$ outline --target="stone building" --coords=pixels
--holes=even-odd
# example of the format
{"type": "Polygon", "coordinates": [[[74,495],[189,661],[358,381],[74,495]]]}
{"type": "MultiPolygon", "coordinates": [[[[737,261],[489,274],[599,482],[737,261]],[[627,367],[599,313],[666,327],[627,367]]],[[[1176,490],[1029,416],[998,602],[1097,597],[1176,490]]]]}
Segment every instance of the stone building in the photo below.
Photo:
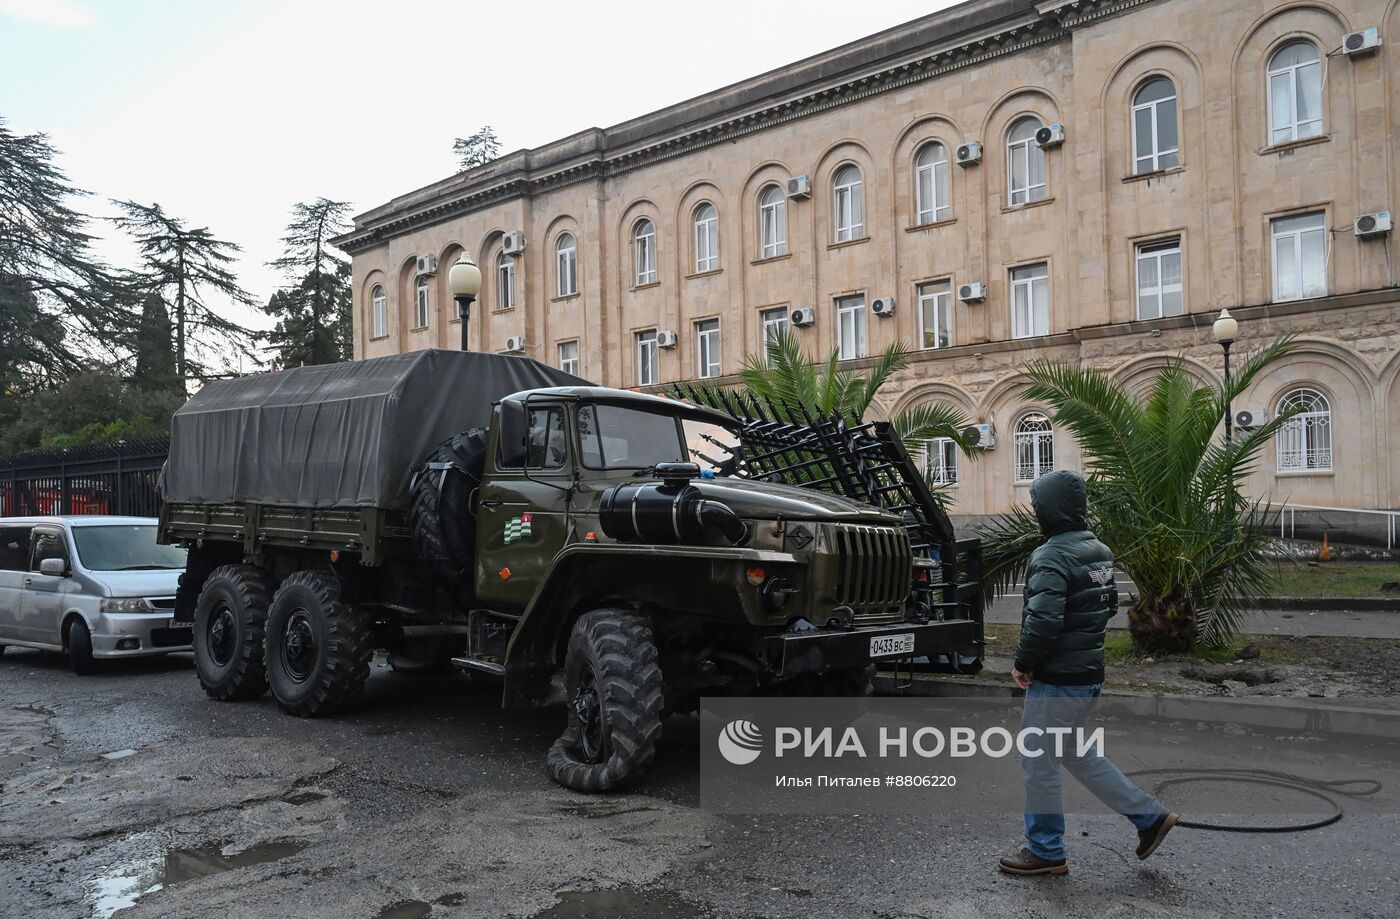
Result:
{"type": "Polygon", "coordinates": [[[917,349],[910,369],[884,391],[881,409],[890,414],[929,399],[950,402],[995,430],[996,445],[971,460],[934,443],[926,460],[955,484],[958,513],[992,513],[1025,498],[1028,481],[1050,466],[1079,466],[1075,443],[1023,397],[1022,363],[1045,356],[1102,367],[1129,381],[1145,380],[1176,353],[1204,380],[1222,368],[1209,326],[1223,307],[1241,321],[1239,353],[1290,330],[1298,334],[1298,352],[1260,377],[1239,407],[1270,413],[1298,401],[1309,409],[1269,449],[1249,485],[1254,493],[1311,505],[1400,508],[1400,306],[1392,235],[1357,235],[1354,220],[1390,209],[1400,183],[1400,0],[974,0],[611,128],[589,130],[445,179],[362,214],[338,244],[353,256],[356,357],[458,345],[459,323],[446,288],[447,269],[466,246],[487,278],[468,330],[473,349],[520,352],[608,385],[644,388],[695,377],[730,378],[773,328],[809,308],[812,322],[795,330],[813,354],[838,348],[853,369],[895,340],[917,349]],[[418,272],[422,255],[436,256],[436,273],[418,272]],[[515,255],[504,247],[518,231],[525,247],[515,255]]]}

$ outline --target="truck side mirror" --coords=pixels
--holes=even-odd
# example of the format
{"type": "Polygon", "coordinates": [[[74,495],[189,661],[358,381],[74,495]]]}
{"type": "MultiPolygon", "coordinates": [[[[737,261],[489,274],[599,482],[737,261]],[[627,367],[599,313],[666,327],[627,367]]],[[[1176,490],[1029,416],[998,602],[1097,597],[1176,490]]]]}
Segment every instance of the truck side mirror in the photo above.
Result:
{"type": "Polygon", "coordinates": [[[45,558],[40,561],[39,572],[41,575],[62,577],[67,575],[67,564],[65,560],[61,558],[45,558]]]}
{"type": "Polygon", "coordinates": [[[500,402],[500,426],[499,437],[501,464],[507,468],[521,467],[525,465],[527,429],[528,425],[526,408],[523,402],[507,399],[500,402]]]}

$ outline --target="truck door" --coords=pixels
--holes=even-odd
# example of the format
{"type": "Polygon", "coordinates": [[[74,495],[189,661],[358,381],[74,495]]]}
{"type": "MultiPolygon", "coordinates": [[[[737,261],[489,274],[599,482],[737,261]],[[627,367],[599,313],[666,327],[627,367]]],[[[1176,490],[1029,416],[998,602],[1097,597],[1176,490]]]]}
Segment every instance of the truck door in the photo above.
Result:
{"type": "Polygon", "coordinates": [[[30,571],[25,575],[23,596],[20,607],[19,637],[28,641],[57,645],[63,644],[60,631],[65,595],[70,580],[67,576],[47,575],[40,572],[40,564],[44,559],[59,558],[65,562],[65,571],[71,566],[71,556],[62,528],[55,526],[36,526],[33,532],[30,571]]]}
{"type": "Polygon", "coordinates": [[[573,460],[564,407],[558,405],[530,404],[526,412],[518,403],[514,406],[504,404],[498,417],[496,454],[488,458],[487,471],[477,497],[477,554],[476,595],[483,605],[510,611],[523,610],[550,567],[551,561],[567,541],[567,500],[573,479],[573,460]],[[524,415],[513,424],[507,414],[514,410],[524,415]],[[524,426],[524,438],[509,436],[524,426]]]}

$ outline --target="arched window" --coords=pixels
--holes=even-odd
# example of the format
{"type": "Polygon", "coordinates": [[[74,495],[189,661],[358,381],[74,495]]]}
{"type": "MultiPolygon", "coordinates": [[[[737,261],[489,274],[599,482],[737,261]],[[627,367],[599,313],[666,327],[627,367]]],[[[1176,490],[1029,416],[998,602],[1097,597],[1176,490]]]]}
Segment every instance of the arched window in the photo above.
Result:
{"type": "Polygon", "coordinates": [[[1029,482],[1052,470],[1054,462],[1053,430],[1048,418],[1041,413],[1033,412],[1022,417],[1015,426],[1014,439],[1015,482],[1029,482]]]}
{"type": "Polygon", "coordinates": [[[1279,402],[1277,410],[1280,414],[1298,409],[1299,413],[1287,420],[1276,435],[1277,467],[1279,472],[1328,471],[1332,469],[1331,405],[1323,394],[1310,388],[1299,388],[1286,393],[1279,402]]]}
{"type": "Polygon", "coordinates": [[[835,226],[835,241],[840,242],[864,237],[862,177],[859,168],[854,165],[846,165],[838,170],[833,179],[833,203],[835,226]]]}
{"type": "Polygon", "coordinates": [[[387,300],[384,287],[376,284],[371,290],[371,338],[381,338],[387,336],[387,300]]]}
{"type": "Polygon", "coordinates": [[[1014,122],[1007,134],[1008,199],[1011,207],[1045,199],[1047,192],[1045,151],[1035,143],[1035,135],[1042,125],[1036,117],[1026,117],[1014,122]]]}
{"type": "Polygon", "coordinates": [[[1177,99],[1174,84],[1166,77],[1153,77],[1144,83],[1133,96],[1131,109],[1135,174],[1144,174],[1172,168],[1179,164],[1179,150],[1177,124],[1177,99]]]}
{"type": "Polygon", "coordinates": [[[417,279],[415,287],[414,312],[414,328],[425,328],[429,325],[430,305],[430,291],[429,276],[420,274],[417,279]]]}
{"type": "Polygon", "coordinates": [[[925,145],[920,151],[916,160],[915,181],[916,187],[917,223],[921,225],[946,220],[951,216],[951,201],[949,179],[949,165],[946,147],[937,141],[925,145]]]}
{"type": "Polygon", "coordinates": [[[718,220],[716,208],[712,204],[702,203],[693,211],[695,271],[699,273],[716,270],[719,266],[718,257],[718,220]]]}
{"type": "Polygon", "coordinates": [[[787,250],[785,192],[777,185],[768,185],[759,192],[760,258],[769,258],[785,254],[787,250]]]}
{"type": "Polygon", "coordinates": [[[633,245],[635,280],[638,286],[653,283],[657,280],[656,257],[656,238],[654,224],[648,219],[640,219],[634,226],[633,235],[633,245]]]}
{"type": "Polygon", "coordinates": [[[571,233],[560,233],[556,240],[557,297],[573,296],[578,292],[577,253],[575,238],[571,233]]]}
{"type": "Polygon", "coordinates": [[[1300,40],[1288,43],[1276,51],[1270,59],[1268,73],[1268,105],[1270,121],[1270,144],[1282,144],[1322,134],[1322,62],[1317,47],[1309,41],[1300,40]]]}
{"type": "Polygon", "coordinates": [[[506,254],[503,249],[497,256],[497,308],[501,310],[512,309],[515,305],[516,300],[515,291],[515,261],[513,257],[506,254]]]}

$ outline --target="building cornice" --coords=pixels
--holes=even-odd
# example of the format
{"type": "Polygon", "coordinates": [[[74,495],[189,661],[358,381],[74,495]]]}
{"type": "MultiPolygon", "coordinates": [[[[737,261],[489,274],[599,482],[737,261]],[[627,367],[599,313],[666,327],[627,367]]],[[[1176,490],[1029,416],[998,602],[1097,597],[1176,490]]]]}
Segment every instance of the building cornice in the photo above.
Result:
{"type": "MultiPolygon", "coordinates": [[[[536,150],[523,150],[418,190],[356,217],[354,230],[331,241],[352,255],[424,226],[437,224],[504,200],[531,196],[546,190],[620,175],[874,96],[1062,39],[1076,26],[1158,0],[1050,0],[1034,4],[1020,0],[984,0],[967,12],[997,14],[993,21],[974,24],[941,43],[927,43],[917,54],[891,54],[836,81],[818,76],[772,101],[715,117],[686,120],[687,110],[704,108],[726,93],[762,95],[766,83],[781,80],[782,69],[611,128],[589,130],[536,150]]],[[[865,44],[887,42],[902,29],[917,31],[934,28],[963,9],[956,7],[828,53],[832,56],[856,56],[865,44]]],[[[825,62],[819,56],[791,67],[811,67],[820,73],[825,62]]]]}

